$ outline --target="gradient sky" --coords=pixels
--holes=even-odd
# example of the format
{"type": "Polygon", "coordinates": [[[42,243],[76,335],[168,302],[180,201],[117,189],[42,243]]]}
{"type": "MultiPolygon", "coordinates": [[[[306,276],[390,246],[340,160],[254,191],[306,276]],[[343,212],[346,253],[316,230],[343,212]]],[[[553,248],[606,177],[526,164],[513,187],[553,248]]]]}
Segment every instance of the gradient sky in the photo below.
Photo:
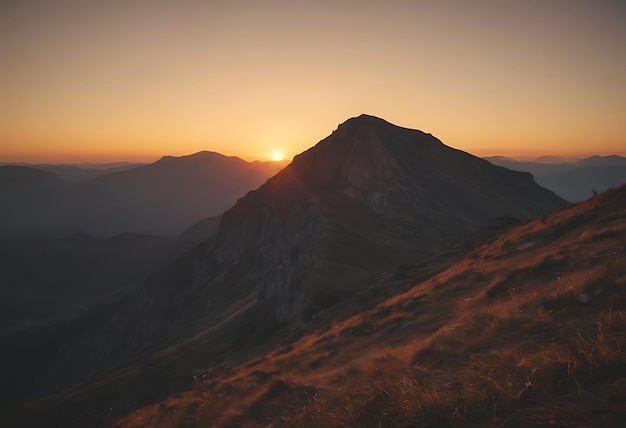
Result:
{"type": "Polygon", "coordinates": [[[584,156],[594,154],[626,154],[626,1],[527,0],[519,1],[417,1],[207,1],[109,0],[105,1],[2,0],[0,8],[0,162],[154,161],[164,154],[183,155],[206,149],[246,157],[268,157],[278,149],[290,157],[315,144],[348,118],[364,113],[375,115],[399,125],[432,133],[446,144],[479,155],[533,156],[546,155],[584,156]]]}

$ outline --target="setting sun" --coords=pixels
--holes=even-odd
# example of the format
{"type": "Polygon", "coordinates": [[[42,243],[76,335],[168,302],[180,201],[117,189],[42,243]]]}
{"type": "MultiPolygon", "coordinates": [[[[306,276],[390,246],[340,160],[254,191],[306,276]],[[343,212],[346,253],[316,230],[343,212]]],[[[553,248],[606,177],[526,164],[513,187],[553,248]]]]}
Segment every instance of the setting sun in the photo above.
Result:
{"type": "Polygon", "coordinates": [[[278,151],[275,151],[272,155],[271,157],[273,161],[281,161],[285,159],[285,158],[282,152],[278,151]]]}

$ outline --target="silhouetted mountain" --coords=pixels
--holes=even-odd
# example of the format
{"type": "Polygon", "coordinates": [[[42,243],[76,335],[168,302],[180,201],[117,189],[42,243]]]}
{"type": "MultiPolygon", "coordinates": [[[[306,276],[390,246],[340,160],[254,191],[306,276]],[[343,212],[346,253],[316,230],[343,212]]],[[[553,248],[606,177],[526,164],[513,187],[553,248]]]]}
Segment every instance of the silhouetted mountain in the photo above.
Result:
{"type": "Polygon", "coordinates": [[[55,174],[38,169],[26,166],[6,165],[0,167],[0,188],[4,189],[11,186],[28,186],[37,185],[56,184],[59,180],[55,174]]]}
{"type": "Polygon", "coordinates": [[[594,156],[582,159],[575,163],[579,166],[584,166],[589,167],[593,166],[597,167],[608,166],[615,166],[626,167],[626,158],[621,156],[614,155],[604,156],[599,156],[594,156]]]}
{"type": "Polygon", "coordinates": [[[112,172],[122,171],[145,165],[142,163],[118,162],[108,163],[99,164],[95,163],[75,164],[34,164],[22,163],[0,164],[0,167],[4,166],[19,167],[24,167],[52,173],[56,178],[69,183],[76,183],[93,179],[112,172]]]}
{"type": "Polygon", "coordinates": [[[591,197],[595,192],[604,191],[626,182],[626,158],[615,155],[611,156],[594,156],[573,162],[561,163],[547,163],[546,159],[540,158],[541,162],[536,161],[532,162],[518,161],[500,157],[490,157],[484,158],[495,164],[514,170],[531,172],[539,184],[553,191],[570,202],[577,202],[591,197]]]}
{"type": "MultiPolygon", "coordinates": [[[[248,162],[236,157],[228,157],[212,152],[201,152],[190,156],[176,157],[166,156],[154,163],[122,172],[107,175],[85,184],[83,190],[85,195],[91,202],[90,206],[100,207],[81,217],[85,225],[83,229],[90,230],[105,222],[115,225],[115,229],[131,230],[145,233],[177,235],[187,227],[205,218],[219,215],[247,192],[257,187],[283,167],[286,163],[266,162],[248,162]],[[116,195],[114,200],[106,195],[116,195]]],[[[112,226],[109,231],[101,227],[101,233],[106,235],[115,231],[112,226]]]]}
{"type": "MultiPolygon", "coordinates": [[[[176,236],[189,226],[205,218],[220,214],[248,191],[254,189],[285,166],[286,162],[247,162],[235,157],[227,157],[213,152],[201,152],[190,156],[178,157],[167,156],[152,164],[126,169],[127,165],[122,165],[123,171],[109,172],[94,179],[75,183],[62,182],[57,176],[40,174],[51,179],[56,176],[55,187],[38,185],[20,186],[10,180],[5,180],[7,184],[0,189],[0,203],[11,208],[0,215],[0,230],[17,235],[60,237],[75,233],[85,233],[100,237],[107,237],[126,232],[176,236]]],[[[21,168],[4,166],[0,168],[21,168]]]]}
{"type": "Polygon", "coordinates": [[[143,163],[119,162],[103,164],[39,164],[31,165],[31,167],[55,173],[58,177],[67,182],[76,183],[93,179],[109,173],[123,171],[135,168],[144,165],[143,163]]]}
{"type": "Polygon", "coordinates": [[[83,380],[130,358],[170,346],[173,351],[190,336],[221,334],[221,346],[248,347],[264,341],[277,327],[299,320],[305,320],[377,284],[378,277],[402,264],[418,262],[451,249],[469,235],[498,217],[531,218],[565,205],[565,201],[535,183],[530,174],[511,171],[445,145],[429,134],[395,126],[381,119],[364,115],[347,121],[328,137],[294,159],[292,163],[256,190],[249,193],[223,214],[216,236],[154,276],[127,302],[85,316],[72,335],[65,338],[52,367],[37,391],[46,393],[83,380]]]}

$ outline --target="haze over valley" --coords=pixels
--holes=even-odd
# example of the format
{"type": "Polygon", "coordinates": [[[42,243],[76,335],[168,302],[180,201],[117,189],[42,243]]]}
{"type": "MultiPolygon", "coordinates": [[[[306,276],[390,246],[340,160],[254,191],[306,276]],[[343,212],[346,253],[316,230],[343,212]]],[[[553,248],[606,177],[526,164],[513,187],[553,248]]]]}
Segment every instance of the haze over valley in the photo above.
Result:
{"type": "Polygon", "coordinates": [[[522,161],[496,156],[484,158],[495,164],[514,170],[527,171],[532,173],[537,183],[553,191],[570,202],[579,202],[586,199],[595,194],[617,187],[621,184],[626,182],[626,158],[617,155],[603,156],[595,156],[577,160],[567,160],[551,157],[541,157],[534,161],[522,161]]]}

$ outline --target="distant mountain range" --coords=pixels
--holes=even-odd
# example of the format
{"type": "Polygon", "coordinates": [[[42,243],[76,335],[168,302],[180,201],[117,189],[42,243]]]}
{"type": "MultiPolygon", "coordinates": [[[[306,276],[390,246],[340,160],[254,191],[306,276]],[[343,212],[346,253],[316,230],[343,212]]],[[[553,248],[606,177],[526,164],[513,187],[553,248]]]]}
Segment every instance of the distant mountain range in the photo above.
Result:
{"type": "Polygon", "coordinates": [[[517,171],[527,171],[532,173],[537,183],[553,191],[570,202],[577,202],[588,198],[599,192],[616,187],[626,182],[626,158],[615,155],[610,156],[595,156],[575,161],[565,161],[559,158],[542,157],[534,161],[520,161],[500,156],[486,157],[485,159],[495,164],[517,171]]]}
{"type": "Polygon", "coordinates": [[[97,164],[92,163],[74,164],[33,164],[23,163],[5,164],[0,166],[18,166],[36,169],[54,173],[57,177],[64,181],[74,183],[93,179],[105,174],[132,169],[144,165],[144,163],[116,162],[115,163],[97,164]]]}
{"type": "Polygon", "coordinates": [[[166,156],[153,164],[141,165],[115,164],[109,169],[82,168],[71,166],[30,166],[10,165],[0,166],[0,204],[4,207],[0,212],[0,236],[62,237],[77,233],[83,233],[100,237],[110,237],[122,233],[132,233],[175,236],[191,225],[205,218],[218,216],[247,192],[257,187],[284,167],[289,162],[248,162],[235,157],[228,157],[212,152],[200,152],[189,156],[177,157],[166,156]]]}

